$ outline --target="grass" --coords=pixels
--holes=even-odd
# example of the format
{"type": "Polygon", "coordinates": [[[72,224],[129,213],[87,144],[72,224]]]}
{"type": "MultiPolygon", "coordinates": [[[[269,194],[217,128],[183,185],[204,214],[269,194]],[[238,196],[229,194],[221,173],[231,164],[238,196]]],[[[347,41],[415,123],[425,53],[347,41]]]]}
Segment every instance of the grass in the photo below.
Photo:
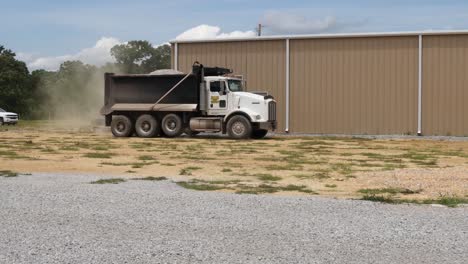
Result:
{"type": "Polygon", "coordinates": [[[232,172],[232,169],[227,168],[225,168],[221,170],[223,171],[221,172],[232,172]]]}
{"type": "Polygon", "coordinates": [[[133,179],[136,180],[151,181],[163,181],[168,179],[165,177],[158,177],[148,176],[150,177],[139,178],[133,179]]]}
{"type": "Polygon", "coordinates": [[[208,191],[221,190],[226,188],[224,187],[211,184],[207,184],[194,182],[177,182],[177,186],[178,185],[184,188],[193,190],[202,191],[208,191]]]}
{"type": "Polygon", "coordinates": [[[328,172],[316,172],[318,173],[308,174],[297,174],[293,176],[300,179],[314,179],[321,180],[330,178],[330,176],[328,172]]]}
{"type": "Polygon", "coordinates": [[[142,155],[138,157],[139,160],[144,161],[153,161],[154,159],[154,157],[152,156],[146,155],[142,155]]]}
{"type": "Polygon", "coordinates": [[[5,150],[0,150],[0,157],[11,159],[24,159],[29,157],[18,155],[15,151],[5,150]]]}
{"type": "Polygon", "coordinates": [[[127,181],[121,178],[111,178],[109,179],[102,179],[95,181],[91,182],[91,184],[117,184],[127,181]]]}
{"type": "Polygon", "coordinates": [[[335,184],[325,184],[325,187],[328,188],[335,188],[338,186],[335,184]]]}
{"type": "Polygon", "coordinates": [[[361,201],[362,200],[393,204],[411,203],[416,204],[438,204],[446,206],[452,208],[458,207],[460,205],[464,204],[468,204],[468,199],[454,196],[444,196],[437,199],[431,199],[419,200],[411,199],[413,200],[407,199],[399,199],[395,198],[391,195],[385,195],[367,194],[362,197],[361,201]]]}
{"type": "Polygon", "coordinates": [[[105,159],[109,159],[114,155],[111,153],[100,153],[95,152],[91,153],[87,153],[82,156],[88,158],[90,158],[105,159]]]}
{"type": "Polygon", "coordinates": [[[267,184],[261,184],[257,186],[241,186],[241,188],[235,192],[238,194],[255,194],[274,193],[282,191],[291,192],[295,191],[298,192],[306,193],[311,194],[317,194],[317,193],[309,189],[304,185],[295,185],[291,184],[286,186],[275,186],[267,184]]]}
{"type": "Polygon", "coordinates": [[[274,176],[270,174],[257,174],[253,176],[257,177],[259,180],[264,181],[277,181],[282,180],[282,177],[276,176],[274,176]]]}
{"type": "Polygon", "coordinates": [[[19,176],[19,173],[8,170],[0,170],[0,176],[3,177],[15,177],[19,176]]]}
{"type": "Polygon", "coordinates": [[[267,165],[265,168],[266,170],[273,171],[291,170],[302,170],[303,168],[303,166],[296,164],[288,163],[290,164],[282,165],[275,164],[271,165],[267,165]]]}
{"type": "Polygon", "coordinates": [[[198,170],[203,169],[201,167],[191,166],[187,167],[186,167],[180,170],[179,175],[184,175],[189,176],[193,174],[191,173],[195,170],[198,170]]]}
{"type": "Polygon", "coordinates": [[[379,188],[375,189],[361,189],[357,192],[368,195],[385,194],[385,193],[390,194],[402,194],[406,195],[411,194],[416,194],[421,193],[422,190],[421,189],[417,190],[413,190],[405,188],[379,188]]]}

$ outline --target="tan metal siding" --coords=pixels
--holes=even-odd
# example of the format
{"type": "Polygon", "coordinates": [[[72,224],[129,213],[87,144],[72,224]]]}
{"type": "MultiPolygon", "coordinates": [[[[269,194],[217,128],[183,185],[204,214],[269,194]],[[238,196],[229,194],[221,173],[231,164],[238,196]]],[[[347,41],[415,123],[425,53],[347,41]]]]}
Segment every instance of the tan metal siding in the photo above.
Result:
{"type": "Polygon", "coordinates": [[[418,46],[418,37],[375,37],[369,38],[322,39],[290,40],[291,51],[290,114],[290,127],[292,132],[355,134],[390,134],[417,133],[418,46]]]}
{"type": "Polygon", "coordinates": [[[232,68],[237,75],[242,75],[247,82],[247,91],[267,91],[277,99],[278,103],[277,110],[279,131],[284,131],[285,127],[285,56],[285,40],[273,40],[271,41],[250,41],[228,42],[204,43],[182,43],[178,44],[179,62],[179,70],[185,72],[189,72],[194,61],[198,61],[207,66],[216,66],[232,68]]]}
{"type": "Polygon", "coordinates": [[[423,59],[422,116],[422,133],[425,135],[447,135],[468,136],[468,121],[467,117],[468,109],[468,47],[468,35],[458,35],[456,36],[423,36],[423,59]]]}

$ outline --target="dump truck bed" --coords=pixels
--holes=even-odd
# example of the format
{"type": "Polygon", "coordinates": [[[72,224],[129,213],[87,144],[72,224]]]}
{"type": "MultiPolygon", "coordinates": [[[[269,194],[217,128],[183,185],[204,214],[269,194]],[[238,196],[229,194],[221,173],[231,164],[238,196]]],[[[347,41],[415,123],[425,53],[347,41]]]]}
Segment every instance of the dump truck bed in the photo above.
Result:
{"type": "Polygon", "coordinates": [[[175,85],[186,76],[182,74],[158,75],[145,74],[143,75],[117,75],[110,73],[105,73],[105,93],[104,106],[101,110],[101,114],[107,115],[115,111],[197,111],[199,100],[199,85],[196,75],[189,75],[182,83],[163,99],[158,105],[154,105],[157,101],[175,85]]]}

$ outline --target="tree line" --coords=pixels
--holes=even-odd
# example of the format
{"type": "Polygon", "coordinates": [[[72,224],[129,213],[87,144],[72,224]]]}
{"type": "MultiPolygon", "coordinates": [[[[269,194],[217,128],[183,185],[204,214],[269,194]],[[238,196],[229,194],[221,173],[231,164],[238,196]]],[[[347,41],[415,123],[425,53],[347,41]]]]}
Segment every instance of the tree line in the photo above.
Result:
{"type": "Polygon", "coordinates": [[[111,50],[111,54],[115,59],[115,63],[108,63],[100,67],[86,64],[80,61],[66,61],[62,63],[57,71],[35,70],[30,73],[25,63],[15,58],[16,54],[11,50],[0,45],[0,107],[9,111],[19,113],[22,119],[79,119],[97,117],[99,109],[103,104],[104,78],[104,72],[136,74],[142,74],[149,73],[158,69],[169,69],[171,52],[169,45],[154,47],[147,41],[138,40],[114,46],[111,50]]]}

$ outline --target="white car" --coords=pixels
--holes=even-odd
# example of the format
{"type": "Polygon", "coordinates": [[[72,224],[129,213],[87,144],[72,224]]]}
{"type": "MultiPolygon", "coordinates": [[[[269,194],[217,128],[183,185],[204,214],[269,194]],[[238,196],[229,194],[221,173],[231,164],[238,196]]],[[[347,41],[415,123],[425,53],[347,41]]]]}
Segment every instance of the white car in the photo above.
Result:
{"type": "Polygon", "coordinates": [[[4,125],[5,124],[11,124],[16,125],[18,121],[18,114],[10,112],[5,111],[4,109],[0,108],[0,126],[4,125]]]}

